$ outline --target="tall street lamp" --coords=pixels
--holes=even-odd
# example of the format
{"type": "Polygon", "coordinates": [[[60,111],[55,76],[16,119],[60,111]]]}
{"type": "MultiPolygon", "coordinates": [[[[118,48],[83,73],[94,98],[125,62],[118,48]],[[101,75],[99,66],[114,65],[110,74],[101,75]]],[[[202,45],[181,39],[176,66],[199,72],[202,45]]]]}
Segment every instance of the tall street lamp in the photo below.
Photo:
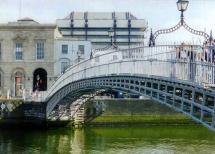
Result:
{"type": "Polygon", "coordinates": [[[184,17],[183,12],[186,11],[188,6],[189,2],[188,0],[178,0],[177,5],[178,10],[181,11],[181,24],[183,24],[184,17]]]}
{"type": "Polygon", "coordinates": [[[183,27],[188,31],[193,34],[203,36],[207,42],[211,42],[212,40],[212,33],[210,37],[207,33],[206,33],[202,31],[200,31],[193,29],[187,25],[184,19],[184,11],[186,11],[188,6],[189,2],[188,0],[179,0],[176,2],[178,10],[181,12],[181,17],[179,23],[173,27],[172,27],[168,29],[162,29],[157,31],[153,34],[151,29],[151,32],[149,40],[149,46],[155,46],[155,41],[157,37],[161,34],[164,34],[173,32],[177,30],[181,27],[183,27]]]}
{"type": "Polygon", "coordinates": [[[113,28],[109,28],[111,29],[108,31],[108,34],[111,39],[111,47],[113,44],[113,40],[114,32],[113,28]]]}

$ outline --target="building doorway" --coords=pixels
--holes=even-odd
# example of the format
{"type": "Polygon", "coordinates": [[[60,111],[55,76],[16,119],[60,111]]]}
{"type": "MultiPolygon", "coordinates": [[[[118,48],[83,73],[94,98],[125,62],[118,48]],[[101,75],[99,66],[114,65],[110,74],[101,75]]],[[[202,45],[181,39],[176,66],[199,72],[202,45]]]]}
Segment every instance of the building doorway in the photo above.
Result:
{"type": "Polygon", "coordinates": [[[22,91],[24,87],[24,82],[23,84],[24,78],[24,76],[22,72],[18,71],[15,73],[15,79],[14,77],[15,83],[15,96],[17,97],[21,97],[22,95],[22,91]]]}
{"type": "Polygon", "coordinates": [[[1,98],[3,91],[2,93],[3,87],[3,73],[0,68],[0,96],[1,98]]]}
{"type": "Polygon", "coordinates": [[[43,68],[39,68],[35,70],[33,74],[33,91],[37,90],[38,91],[46,91],[47,89],[47,74],[46,70],[42,69],[43,68]]]}

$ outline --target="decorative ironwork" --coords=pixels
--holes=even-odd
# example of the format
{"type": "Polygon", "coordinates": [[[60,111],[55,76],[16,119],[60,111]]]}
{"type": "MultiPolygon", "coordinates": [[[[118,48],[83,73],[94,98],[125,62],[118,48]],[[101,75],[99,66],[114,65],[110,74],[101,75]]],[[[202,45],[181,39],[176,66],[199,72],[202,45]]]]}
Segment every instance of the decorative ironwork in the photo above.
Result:
{"type": "Polygon", "coordinates": [[[213,40],[211,36],[212,36],[212,33],[210,37],[207,33],[206,33],[202,31],[200,31],[193,29],[189,26],[187,25],[185,21],[182,22],[181,20],[178,24],[173,27],[172,27],[168,29],[162,29],[157,31],[153,34],[151,29],[151,31],[149,43],[149,46],[155,46],[155,41],[157,37],[161,34],[165,34],[174,32],[175,31],[176,31],[182,27],[183,27],[188,31],[193,34],[201,36],[203,36],[207,42],[211,42],[213,40]]]}
{"type": "Polygon", "coordinates": [[[209,41],[210,36],[206,33],[202,31],[200,31],[193,29],[186,24],[186,22],[183,22],[183,27],[188,31],[193,34],[203,36],[207,42],[208,41],[209,41]]]}
{"type": "Polygon", "coordinates": [[[157,31],[152,35],[154,35],[154,39],[156,39],[158,35],[162,34],[171,33],[179,29],[182,25],[181,24],[181,20],[178,24],[173,27],[172,27],[168,29],[162,29],[157,31]]]}
{"type": "Polygon", "coordinates": [[[111,51],[103,53],[74,65],[67,69],[52,85],[41,100],[38,101],[44,102],[45,114],[46,118],[52,116],[52,112],[58,104],[72,104],[76,102],[73,102],[82,96],[86,98],[86,94],[89,94],[99,90],[113,89],[149,97],[153,100],[169,106],[181,112],[207,127],[215,131],[215,121],[214,106],[215,94],[213,90],[212,90],[215,84],[214,75],[214,71],[215,65],[208,62],[204,61],[205,55],[199,54],[201,55],[195,54],[202,52],[201,46],[175,45],[170,46],[140,47],[111,51]],[[186,97],[183,95],[176,95],[176,92],[183,94],[187,93],[190,97],[186,97]],[[133,56],[127,56],[130,50],[133,56]],[[196,111],[196,107],[205,110],[200,110],[196,111]],[[176,98],[182,101],[173,101],[176,98]],[[148,84],[153,86],[149,88],[148,84]],[[190,102],[185,104],[182,102],[190,102]],[[196,116],[197,114],[203,116],[196,116]],[[198,51],[195,53],[192,51],[198,51]],[[203,103],[197,103],[201,101],[203,103]]]}
{"type": "MultiPolygon", "coordinates": [[[[213,39],[212,34],[212,32],[210,36],[206,33],[202,31],[200,31],[193,29],[189,26],[188,26],[184,20],[184,14],[183,14],[186,9],[187,8],[180,10],[178,11],[181,11],[180,22],[176,25],[175,26],[168,29],[162,29],[157,31],[153,34],[151,29],[151,32],[149,40],[149,46],[155,46],[155,41],[157,37],[161,34],[164,34],[171,33],[177,30],[181,27],[183,27],[188,31],[193,34],[197,35],[202,36],[205,38],[206,42],[212,42],[213,39]]],[[[181,2],[180,0],[176,3],[180,3],[181,2]]]]}

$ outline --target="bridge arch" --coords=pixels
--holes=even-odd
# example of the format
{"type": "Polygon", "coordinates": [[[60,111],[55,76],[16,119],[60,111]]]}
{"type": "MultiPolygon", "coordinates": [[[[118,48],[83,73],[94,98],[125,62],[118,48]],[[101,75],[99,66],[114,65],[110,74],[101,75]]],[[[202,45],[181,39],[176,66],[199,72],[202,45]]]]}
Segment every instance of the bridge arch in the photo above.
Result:
{"type": "MultiPolygon", "coordinates": [[[[215,98],[215,91],[211,89],[205,89],[202,83],[212,84],[214,81],[212,77],[213,73],[209,73],[215,68],[213,65],[203,65],[198,59],[190,60],[190,58],[182,59],[177,58],[176,49],[182,46],[180,45],[176,46],[143,47],[136,48],[119,50],[98,55],[70,67],[58,78],[45,95],[46,107],[46,116],[47,118],[57,104],[62,101],[67,102],[72,102],[83,94],[94,92],[100,89],[112,89],[124,91],[150,97],[151,99],[164,104],[190,117],[196,121],[213,130],[215,130],[215,108],[214,104],[215,98]],[[118,58],[113,58],[116,54],[118,58]],[[99,61],[95,60],[99,57],[99,61]]],[[[199,46],[192,46],[193,51],[200,49],[199,46]]]]}
{"type": "Polygon", "coordinates": [[[113,89],[140,95],[146,96],[157,102],[164,104],[172,108],[177,111],[182,113],[190,117],[196,121],[201,123],[209,128],[214,128],[214,104],[213,100],[215,99],[213,92],[205,91],[201,86],[197,87],[193,84],[189,82],[172,81],[167,78],[155,77],[124,75],[114,75],[112,76],[107,76],[85,79],[70,83],[58,91],[55,95],[51,97],[47,103],[47,116],[50,114],[55,105],[61,101],[66,101],[70,100],[70,102],[87,93],[92,93],[97,90],[104,89],[113,89]],[[204,98],[205,100],[205,106],[202,105],[204,98]]]}

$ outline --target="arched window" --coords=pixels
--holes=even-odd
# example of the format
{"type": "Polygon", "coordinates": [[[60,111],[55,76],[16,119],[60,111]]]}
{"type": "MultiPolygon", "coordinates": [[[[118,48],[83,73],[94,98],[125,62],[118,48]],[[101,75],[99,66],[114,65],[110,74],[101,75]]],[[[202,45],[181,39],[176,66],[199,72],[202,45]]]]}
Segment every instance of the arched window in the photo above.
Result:
{"type": "Polygon", "coordinates": [[[22,71],[16,71],[14,74],[14,79],[15,83],[14,81],[15,85],[15,96],[20,97],[22,96],[22,91],[24,87],[24,75],[22,71]]]}
{"type": "Polygon", "coordinates": [[[42,68],[39,68],[35,70],[33,74],[33,91],[37,90],[40,91],[46,91],[47,89],[47,72],[46,70],[42,68]]]}

